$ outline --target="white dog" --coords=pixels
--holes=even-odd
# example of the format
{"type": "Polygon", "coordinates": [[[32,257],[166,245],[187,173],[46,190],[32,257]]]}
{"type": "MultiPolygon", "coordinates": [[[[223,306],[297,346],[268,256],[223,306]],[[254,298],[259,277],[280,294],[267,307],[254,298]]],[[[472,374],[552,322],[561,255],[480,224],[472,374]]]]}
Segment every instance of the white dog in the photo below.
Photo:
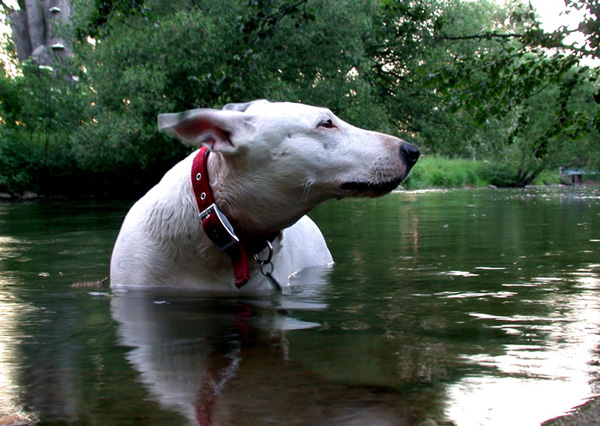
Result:
{"type": "Polygon", "coordinates": [[[320,230],[305,214],[325,200],[350,196],[376,197],[390,192],[406,178],[419,156],[418,148],[395,137],[360,129],[344,122],[327,109],[293,103],[275,103],[262,100],[243,104],[228,104],[223,110],[199,109],[177,114],[162,114],[158,117],[159,129],[171,133],[186,143],[203,147],[172,168],[161,181],[134,205],[125,218],[112,254],[110,279],[113,289],[158,287],[182,288],[223,292],[231,292],[243,286],[243,290],[266,290],[278,285],[288,286],[290,275],[303,269],[331,264],[332,258],[320,230]]]}

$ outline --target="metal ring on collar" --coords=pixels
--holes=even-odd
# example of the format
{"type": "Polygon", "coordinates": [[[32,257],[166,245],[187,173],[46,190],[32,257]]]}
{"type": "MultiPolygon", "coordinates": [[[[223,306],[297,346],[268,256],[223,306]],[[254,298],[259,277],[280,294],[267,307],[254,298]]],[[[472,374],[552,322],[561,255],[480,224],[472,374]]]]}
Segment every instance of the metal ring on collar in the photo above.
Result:
{"type": "MultiPolygon", "coordinates": [[[[260,272],[272,282],[271,280],[274,280],[272,273],[274,269],[273,263],[269,262],[265,262],[267,263],[260,263],[259,268],[260,268],[260,272]],[[267,269],[270,267],[270,270],[267,269]]],[[[279,287],[281,285],[277,284],[278,288],[279,287]]]]}
{"type": "Polygon", "coordinates": [[[254,254],[254,260],[258,263],[262,265],[265,265],[271,263],[272,258],[273,254],[273,247],[270,241],[266,241],[267,245],[266,249],[268,250],[267,258],[265,259],[260,259],[258,255],[259,253],[254,254]]]}

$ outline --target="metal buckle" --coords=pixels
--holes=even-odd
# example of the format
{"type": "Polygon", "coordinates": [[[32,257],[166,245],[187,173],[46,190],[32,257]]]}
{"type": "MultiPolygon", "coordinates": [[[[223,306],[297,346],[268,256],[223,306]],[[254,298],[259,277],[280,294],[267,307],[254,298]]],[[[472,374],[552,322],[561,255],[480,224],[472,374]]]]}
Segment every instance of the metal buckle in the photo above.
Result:
{"type": "MultiPolygon", "coordinates": [[[[217,247],[218,247],[220,251],[225,251],[235,244],[239,243],[239,238],[235,233],[233,227],[225,215],[219,209],[217,205],[213,203],[199,214],[200,220],[202,221],[209,216],[214,213],[222,226],[221,227],[226,231],[226,235],[222,235],[230,240],[223,244],[217,243],[217,247]]],[[[213,242],[215,242],[213,238],[213,242]]]]}
{"type": "Polygon", "coordinates": [[[211,214],[215,212],[216,211],[214,210],[219,208],[214,203],[207,207],[206,209],[199,213],[199,217],[201,221],[203,220],[211,214]]]}

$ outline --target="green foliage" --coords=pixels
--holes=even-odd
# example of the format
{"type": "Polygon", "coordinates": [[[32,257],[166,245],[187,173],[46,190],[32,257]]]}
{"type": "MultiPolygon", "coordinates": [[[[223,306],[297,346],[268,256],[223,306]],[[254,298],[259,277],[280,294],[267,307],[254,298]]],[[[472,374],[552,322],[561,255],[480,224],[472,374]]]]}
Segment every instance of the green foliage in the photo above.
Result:
{"type": "Polygon", "coordinates": [[[92,168],[108,173],[137,170],[154,179],[184,154],[186,148],[156,132],[156,116],[162,112],[180,111],[200,107],[220,107],[224,104],[262,98],[297,101],[328,106],[344,118],[358,125],[388,131],[394,129],[383,108],[377,104],[373,87],[354,68],[367,60],[364,44],[357,35],[368,31],[374,11],[371,1],[315,2],[309,10],[307,2],[273,1],[252,2],[247,6],[238,1],[221,2],[208,1],[199,6],[181,2],[166,4],[158,1],[146,1],[144,13],[111,20],[111,31],[94,45],[83,43],[78,46],[79,59],[89,71],[82,78],[92,89],[88,110],[89,119],[75,131],[77,158],[82,168],[92,168]],[[332,27],[330,22],[341,19],[354,24],[332,27]],[[160,20],[151,20],[150,16],[160,16],[160,20]]]}
{"type": "Polygon", "coordinates": [[[86,36],[99,37],[109,33],[111,29],[111,20],[116,17],[121,16],[126,17],[142,13],[145,0],[94,0],[94,6],[84,25],[77,29],[77,34],[80,39],[84,39],[86,36]]]}
{"type": "Polygon", "coordinates": [[[12,193],[20,193],[26,190],[39,191],[38,179],[41,177],[39,171],[42,167],[43,163],[43,150],[37,149],[35,145],[21,140],[15,137],[15,132],[5,129],[1,135],[2,143],[0,146],[0,191],[12,193]]]}
{"type": "Polygon", "coordinates": [[[157,114],[263,98],[328,106],[342,118],[358,126],[400,135],[419,144],[429,154],[420,161],[406,185],[413,187],[475,186],[490,183],[506,186],[521,186],[534,182],[545,171],[563,165],[600,165],[598,89],[596,71],[577,64],[580,57],[597,54],[597,1],[568,0],[571,7],[586,8],[593,13],[581,23],[593,50],[564,46],[565,30],[548,34],[542,31],[529,5],[515,0],[502,6],[492,1],[372,0],[218,0],[134,1],[75,0],[74,26],[78,35],[72,60],[56,70],[37,68],[30,62],[22,64],[20,77],[0,77],[1,144],[0,149],[0,185],[11,191],[32,189],[49,192],[140,192],[153,185],[168,168],[190,150],[156,131],[157,114]],[[463,158],[478,158],[488,163],[470,161],[463,158]]]}
{"type": "MultiPolygon", "coordinates": [[[[590,57],[600,58],[600,4],[599,0],[565,0],[566,5],[575,10],[584,10],[585,12],[583,19],[580,23],[578,29],[580,31],[586,36],[586,45],[578,48],[576,47],[572,49],[581,56],[586,57],[586,56],[590,57]]],[[[558,29],[552,36],[560,35],[560,33],[566,31],[558,29]]]]}
{"type": "MultiPolygon", "coordinates": [[[[420,159],[418,164],[403,185],[405,189],[413,190],[435,188],[454,188],[496,186],[501,187],[516,187],[514,178],[518,173],[516,166],[509,162],[494,162],[477,160],[457,159],[427,155],[420,159]]],[[[537,175],[531,183],[537,185],[551,185],[560,183],[558,168],[545,170],[537,175]]]]}
{"type": "Polygon", "coordinates": [[[10,129],[4,129],[0,135],[2,142],[0,146],[0,191],[15,194],[19,194],[25,191],[40,192],[49,195],[71,193],[87,193],[88,188],[81,179],[82,171],[78,169],[69,146],[56,139],[48,141],[45,135],[35,133],[28,134],[10,129]]]}
{"type": "Polygon", "coordinates": [[[483,177],[488,166],[487,164],[481,161],[477,161],[462,159],[450,159],[442,157],[432,156],[423,156],[413,170],[408,178],[403,185],[404,188],[413,190],[417,189],[436,188],[451,188],[487,186],[490,183],[483,177]]]}
{"type": "MultiPolygon", "coordinates": [[[[441,63],[437,73],[433,73],[430,84],[440,96],[439,114],[447,124],[458,117],[457,136],[464,138],[454,150],[459,152],[468,146],[470,152],[504,166],[494,183],[509,186],[523,186],[533,182],[544,169],[560,164],[566,165],[579,161],[572,148],[591,136],[599,109],[592,96],[598,89],[596,85],[596,71],[578,65],[579,55],[571,50],[560,49],[565,33],[544,34],[529,7],[515,1],[504,9],[481,2],[468,9],[471,13],[464,13],[465,3],[456,2],[444,10],[441,33],[444,40],[457,44],[456,48],[462,54],[451,57],[451,62],[441,63]],[[485,10],[495,7],[495,27],[482,16],[485,10]],[[471,23],[478,21],[487,25],[478,34],[468,27],[466,20],[471,23]]],[[[442,143],[433,142],[433,152],[447,152],[446,142],[442,138],[442,143]]]]}
{"type": "Polygon", "coordinates": [[[70,136],[72,131],[80,124],[81,117],[79,112],[84,110],[85,96],[81,88],[61,74],[63,70],[53,70],[47,67],[38,67],[28,61],[21,68],[23,75],[17,78],[3,76],[0,80],[0,104],[2,108],[2,118],[4,122],[0,130],[0,184],[3,190],[14,193],[18,193],[27,190],[46,193],[63,192],[66,188],[73,187],[72,178],[78,172],[73,154],[70,136]]]}

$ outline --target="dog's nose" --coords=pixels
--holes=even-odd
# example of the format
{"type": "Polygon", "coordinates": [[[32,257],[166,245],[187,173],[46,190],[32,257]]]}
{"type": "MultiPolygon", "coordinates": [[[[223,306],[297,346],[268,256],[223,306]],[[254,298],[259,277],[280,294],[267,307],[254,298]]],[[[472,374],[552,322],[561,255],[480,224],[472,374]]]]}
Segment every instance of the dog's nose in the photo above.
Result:
{"type": "Polygon", "coordinates": [[[400,147],[400,153],[401,157],[405,160],[408,167],[412,167],[417,161],[420,155],[420,151],[416,146],[409,143],[403,142],[400,147]]]}

